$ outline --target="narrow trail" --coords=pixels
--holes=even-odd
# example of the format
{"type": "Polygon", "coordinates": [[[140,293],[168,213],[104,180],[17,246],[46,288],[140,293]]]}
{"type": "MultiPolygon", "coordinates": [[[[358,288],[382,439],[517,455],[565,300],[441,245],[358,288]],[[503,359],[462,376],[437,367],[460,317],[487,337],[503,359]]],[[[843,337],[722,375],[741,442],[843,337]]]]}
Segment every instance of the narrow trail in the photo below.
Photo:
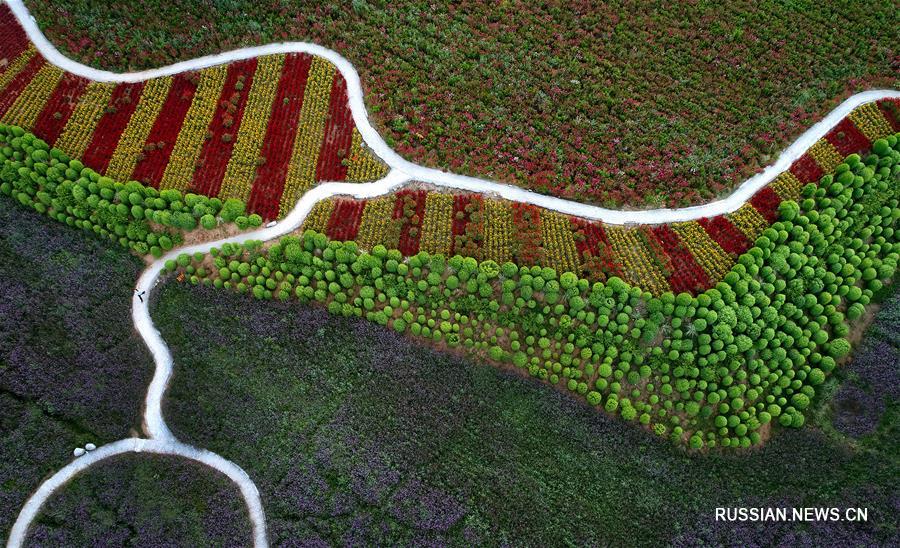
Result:
{"type": "Polygon", "coordinates": [[[871,90],[851,96],[803,134],[780,154],[777,161],[760,173],[746,180],[725,198],[702,205],[676,209],[661,209],[630,211],[609,209],[540,194],[511,185],[474,177],[460,175],[418,165],[408,161],[391,149],[369,121],[359,76],[353,65],[337,52],[318,45],[304,42],[291,42],[244,48],[181,62],[161,68],[136,72],[116,73],[92,68],[65,57],[45,37],[21,0],[6,0],[39,52],[51,63],[69,72],[98,81],[117,82],[133,82],[190,71],[263,55],[301,52],[319,56],[333,63],[346,80],[348,98],[354,121],[364,141],[389,167],[402,173],[408,178],[442,187],[481,193],[491,193],[512,201],[527,203],[567,214],[619,225],[628,223],[655,224],[686,221],[734,212],[795,161],[855,108],[865,103],[885,98],[900,98],[900,90],[871,90]]]}
{"type": "Polygon", "coordinates": [[[132,317],[135,328],[144,340],[154,359],[155,371],[145,399],[143,426],[150,439],[130,438],[107,444],[73,461],[44,482],[26,502],[10,532],[7,547],[23,546],[29,528],[43,505],[56,490],[94,464],[112,456],[130,452],[173,455],[197,461],[218,470],[237,484],[245,500],[253,529],[254,546],[268,547],[265,516],[259,492],[249,475],[236,464],[216,454],[178,441],[166,424],[162,411],[162,401],[173,371],[173,357],[150,317],[149,301],[167,261],[183,253],[207,252],[226,243],[241,243],[251,240],[267,241],[297,230],[318,201],[340,195],[362,199],[384,195],[411,181],[420,181],[442,187],[496,195],[509,200],[527,203],[567,214],[615,224],[637,223],[652,224],[684,221],[733,212],[788,167],[812,145],[859,105],[883,98],[900,98],[900,90],[873,90],[857,94],[846,100],[781,153],[776,163],[744,182],[728,197],[711,203],[686,208],[633,211],[612,210],[539,194],[506,184],[447,172],[414,164],[404,159],[389,147],[369,122],[358,74],[350,62],[335,52],[319,45],[300,42],[282,43],[241,49],[182,62],[159,69],[119,74],[88,67],[65,57],[48,41],[20,0],[5,0],[39,51],[50,62],[69,72],[98,81],[131,82],[203,68],[257,56],[280,53],[303,52],[323,57],[333,63],[345,78],[353,118],[365,142],[391,169],[386,178],[370,183],[323,183],[306,192],[287,216],[273,226],[218,240],[175,249],[148,266],[138,279],[132,302],[132,317]],[[137,296],[146,291],[146,300],[137,296]]]}
{"type": "Polygon", "coordinates": [[[114,456],[127,453],[143,453],[176,456],[200,462],[221,472],[237,484],[247,504],[251,518],[254,546],[267,546],[267,541],[261,500],[258,491],[249,476],[239,467],[230,461],[214,453],[171,440],[164,441],[153,439],[128,438],[104,445],[74,460],[45,481],[29,499],[23,508],[11,530],[7,546],[15,547],[22,546],[32,521],[36,518],[42,505],[60,488],[76,475],[97,463],[114,456]]]}
{"type": "Polygon", "coordinates": [[[267,547],[265,515],[258,490],[249,475],[236,464],[216,454],[178,441],[167,426],[162,411],[162,401],[173,371],[173,358],[150,316],[149,301],[165,267],[165,262],[183,253],[207,252],[226,243],[241,243],[251,240],[265,241],[285,235],[299,228],[317,201],[336,195],[348,195],[357,198],[369,198],[389,193],[410,180],[405,175],[393,169],[384,179],[371,183],[327,183],[316,187],[306,193],[288,215],[276,225],[218,240],[175,249],[153,263],[144,270],[138,280],[132,302],[132,316],[134,325],[153,356],[155,371],[146,395],[143,416],[143,426],[150,439],[131,438],[108,444],[77,458],[43,483],[24,505],[10,533],[7,544],[9,548],[23,547],[30,526],[44,504],[52,494],[75,476],[105,458],[128,452],[139,452],[174,455],[198,461],[223,473],[236,483],[244,496],[253,529],[254,546],[267,547]],[[140,292],[146,292],[144,299],[137,296],[140,292]]]}

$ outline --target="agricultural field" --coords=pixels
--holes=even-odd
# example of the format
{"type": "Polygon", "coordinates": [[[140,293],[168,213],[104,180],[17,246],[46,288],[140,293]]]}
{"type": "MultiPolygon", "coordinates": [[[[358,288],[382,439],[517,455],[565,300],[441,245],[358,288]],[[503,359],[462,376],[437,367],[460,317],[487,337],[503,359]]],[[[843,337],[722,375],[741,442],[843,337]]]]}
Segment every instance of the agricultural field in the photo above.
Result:
{"type": "MultiPolygon", "coordinates": [[[[414,342],[394,331],[360,319],[330,315],[320,308],[247,299],[239,294],[169,282],[162,289],[152,312],[175,356],[176,371],[166,410],[179,437],[241,461],[257,480],[270,519],[270,543],[432,545],[550,544],[655,546],[744,545],[750,539],[758,545],[892,545],[899,538],[895,514],[897,399],[896,345],[892,362],[851,362],[827,381],[831,387],[848,378],[879,399],[862,398],[862,410],[848,410],[841,394],[817,400],[806,428],[785,430],[760,449],[746,452],[711,451],[689,457],[669,442],[589,408],[549,386],[414,342]],[[711,508],[745,504],[756,506],[864,506],[870,508],[868,523],[716,524],[711,518],[711,508]],[[866,415],[867,430],[845,435],[839,424],[866,415]]],[[[886,301],[874,324],[879,334],[862,346],[896,338],[900,296],[886,301]]]]}
{"type": "Polygon", "coordinates": [[[248,212],[267,220],[277,218],[291,209],[301,195],[320,181],[366,181],[380,179],[388,170],[363,144],[349,109],[345,79],[328,60],[308,54],[274,54],[137,82],[98,82],[61,70],[37,52],[6,6],[0,6],[2,57],[7,64],[0,78],[0,123],[21,128],[66,155],[115,180],[137,182],[160,191],[176,191],[245,203],[248,212]]]}
{"type": "Polygon", "coordinates": [[[60,468],[71,458],[72,449],[90,443],[99,445],[128,436],[130,431],[140,429],[141,399],[152,374],[152,361],[136,332],[120,327],[129,324],[131,287],[143,263],[120,247],[79,232],[18,206],[4,196],[0,205],[0,387],[0,538],[5,538],[24,502],[47,475],[60,468]]]}
{"type": "Polygon", "coordinates": [[[107,461],[76,479],[50,501],[37,521],[28,540],[29,544],[44,546],[102,545],[239,546],[248,544],[250,527],[240,495],[234,485],[214,472],[192,463],[168,457],[134,455],[107,461]]]}
{"type": "Polygon", "coordinates": [[[797,545],[884,546],[900,544],[896,506],[900,297],[896,290],[900,257],[900,94],[896,61],[897,11],[888,6],[781,3],[570,4],[513,2],[440,5],[354,1],[345,6],[305,3],[108,3],[1,0],[0,28],[0,542],[12,548],[35,545],[295,546],[350,545],[797,545]],[[735,514],[762,508],[787,512],[788,518],[735,514]]]}
{"type": "Polygon", "coordinates": [[[26,1],[47,34],[66,54],[92,66],[121,70],[145,69],[244,46],[301,39],[330,47],[350,60],[360,72],[373,121],[391,145],[410,160],[457,172],[509,182],[541,192],[613,207],[681,206],[713,199],[769,163],[776,154],[847,95],[860,90],[898,87],[897,10],[893,3],[698,1],[532,2],[528,1],[428,3],[406,0],[392,2],[355,0],[351,4],[295,0],[239,0],[223,3],[150,0],[136,5],[73,0],[51,2],[26,1]]]}

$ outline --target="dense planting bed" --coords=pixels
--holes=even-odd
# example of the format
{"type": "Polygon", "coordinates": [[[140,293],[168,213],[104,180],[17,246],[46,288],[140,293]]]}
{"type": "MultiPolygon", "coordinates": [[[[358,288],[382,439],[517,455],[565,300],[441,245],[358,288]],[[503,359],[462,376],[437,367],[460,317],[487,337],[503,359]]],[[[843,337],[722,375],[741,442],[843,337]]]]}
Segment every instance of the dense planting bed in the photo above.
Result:
{"type": "MultiPolygon", "coordinates": [[[[687,456],[670,444],[592,410],[545,385],[416,344],[389,329],[354,318],[342,318],[296,303],[256,301],[215,289],[167,283],[153,300],[153,318],[172,350],[176,369],[164,411],[178,437],[213,449],[245,468],[262,491],[273,546],[293,542],[374,545],[442,544],[489,545],[664,545],[696,546],[700,540],[712,545],[824,545],[897,544],[896,463],[892,450],[897,414],[889,412],[875,432],[855,446],[820,432],[817,411],[809,428],[784,431],[759,450],[737,454],[717,452],[687,456]],[[713,523],[715,506],[856,506],[870,508],[868,523],[788,523],[757,526],[713,523]]],[[[866,384],[887,380],[882,375],[867,380],[868,367],[855,371],[866,384]]]]}
{"type": "Polygon", "coordinates": [[[131,328],[130,303],[134,281],[141,268],[141,261],[120,248],[79,233],[2,199],[0,203],[0,392],[0,539],[4,538],[27,497],[47,475],[59,469],[71,459],[73,449],[88,442],[99,444],[123,438],[140,428],[140,413],[144,392],[152,374],[152,362],[142,342],[131,328]]]}
{"type": "Polygon", "coordinates": [[[103,176],[82,163],[18,127],[0,124],[0,192],[23,205],[60,222],[93,233],[132,250],[137,254],[157,257],[190,239],[194,241],[220,237],[225,233],[261,226],[263,219],[257,214],[245,215],[245,204],[234,198],[222,200],[175,189],[161,190],[132,181],[125,183],[103,176]]]}
{"type": "MultiPolygon", "coordinates": [[[[841,155],[869,150],[872,142],[900,128],[894,113],[898,103],[889,99],[860,105],[789,168],[732,214],[663,226],[623,228],[561,215],[525,204],[500,202],[475,194],[442,194],[412,189],[371,200],[332,199],[318,203],[303,225],[337,240],[356,240],[366,250],[379,243],[410,257],[420,250],[448,255],[455,253],[481,260],[545,266],[578,273],[591,281],[604,281],[614,275],[658,295],[666,291],[697,293],[718,283],[744,251],[776,217],[781,200],[797,198],[803,185],[814,181],[840,164],[841,155]]],[[[245,203],[237,198],[222,199],[171,188],[160,189],[133,181],[124,183],[99,173],[20,127],[0,124],[0,191],[58,220],[115,240],[139,253],[157,257],[186,240],[195,241],[261,225],[264,218],[257,213],[247,214],[245,203]]]]}
{"type": "MultiPolygon", "coordinates": [[[[900,146],[897,135],[876,141],[869,156],[851,155],[818,182],[805,185],[796,199],[783,201],[755,242],[720,278],[715,286],[696,295],[665,291],[657,298],[653,286],[630,286],[615,276],[594,284],[570,271],[557,272],[552,268],[422,251],[406,260],[402,251],[375,244],[370,253],[361,252],[355,242],[329,241],[324,234],[308,231],[264,249],[257,242],[213,248],[211,256],[183,254],[165,265],[182,280],[247,292],[260,299],[318,301],[335,314],[363,317],[445,346],[466,348],[484,358],[513,365],[585,398],[587,402],[691,447],[747,446],[762,443],[774,422],[786,427],[802,427],[806,411],[821,385],[850,350],[847,335],[863,315],[864,307],[880,296],[895,274],[900,247],[895,232],[900,192],[900,146]]],[[[409,209],[411,219],[421,216],[425,195],[398,198],[394,209],[409,209]]],[[[416,225],[412,221],[397,232],[402,249],[416,225]]]]}
{"type": "Polygon", "coordinates": [[[269,220],[287,213],[303,193],[320,181],[366,181],[381,178],[387,168],[368,151],[355,127],[348,104],[346,82],[329,61],[306,54],[271,55],[134,83],[98,83],[67,73],[45,61],[30,43],[6,5],[0,6],[0,59],[7,63],[0,65],[0,122],[21,127],[98,172],[118,181],[134,180],[160,190],[173,190],[245,202],[249,211],[269,220]]]}
{"type": "Polygon", "coordinates": [[[50,39],[69,55],[91,65],[122,70],[153,67],[241,46],[288,40],[307,40],[329,46],[350,59],[361,73],[371,114],[383,135],[408,159],[453,170],[508,181],[541,191],[611,206],[680,205],[709,200],[746,178],[848,93],[874,87],[897,87],[896,8],[892,3],[788,2],[670,2],[652,7],[641,1],[591,2],[501,2],[422,3],[413,1],[332,3],[240,0],[219,5],[182,0],[121,5],[78,0],[27,3],[50,39]]]}
{"type": "Polygon", "coordinates": [[[250,544],[251,527],[240,492],[229,479],[198,463],[156,455],[124,455],[103,461],[77,477],[49,499],[29,532],[27,544],[37,546],[246,546],[250,544]]]}
{"type": "Polygon", "coordinates": [[[318,202],[303,223],[303,229],[323,233],[331,239],[341,241],[354,240],[362,249],[370,250],[377,245],[399,250],[405,258],[422,251],[448,256],[458,254],[478,260],[492,260],[500,264],[509,261],[519,265],[551,267],[558,272],[574,272],[592,282],[603,281],[616,276],[657,296],[669,291],[697,294],[721,281],[739,257],[777,217],[781,201],[799,198],[802,186],[817,179],[801,180],[788,170],[735,212],[694,221],[654,225],[612,225],[571,216],[529,205],[473,194],[442,192],[425,185],[414,185],[391,195],[365,200],[338,197],[318,202]]]}

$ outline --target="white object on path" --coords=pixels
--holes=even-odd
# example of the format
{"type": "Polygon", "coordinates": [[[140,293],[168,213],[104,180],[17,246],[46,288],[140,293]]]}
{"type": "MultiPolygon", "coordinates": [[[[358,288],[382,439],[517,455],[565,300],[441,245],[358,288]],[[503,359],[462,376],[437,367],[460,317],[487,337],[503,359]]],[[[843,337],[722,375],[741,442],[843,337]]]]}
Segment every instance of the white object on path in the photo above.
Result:
{"type": "Polygon", "coordinates": [[[270,228],[276,225],[278,221],[274,220],[266,224],[266,228],[270,228]]]}
{"type": "Polygon", "coordinates": [[[90,451],[92,451],[96,449],[96,445],[93,443],[87,443],[85,446],[85,450],[90,451]]]}
{"type": "Polygon", "coordinates": [[[115,82],[135,82],[264,55],[297,52],[303,52],[322,57],[334,64],[346,81],[349,102],[354,121],[365,143],[393,169],[402,172],[409,179],[467,191],[496,194],[505,199],[526,203],[568,214],[615,224],[635,223],[654,224],[692,220],[703,217],[710,217],[735,211],[780,173],[785,170],[810,147],[856,107],[883,98],[900,98],[900,90],[871,90],[851,96],[809,129],[780,155],[776,163],[745,181],[726,198],[705,204],[686,208],[633,211],[612,210],[540,194],[510,185],[446,172],[410,163],[391,149],[369,122],[359,75],[349,61],[334,51],[315,44],[303,42],[280,43],[244,48],[176,63],[162,68],[128,73],[115,73],[92,68],[65,57],[47,40],[20,0],[6,0],[9,6],[40,53],[53,64],[72,73],[98,81],[115,82]]]}
{"type": "Polygon", "coordinates": [[[85,454],[85,449],[84,449],[80,447],[76,447],[73,452],[73,456],[77,458],[85,454]]]}
{"type": "Polygon", "coordinates": [[[200,462],[215,469],[230,478],[239,488],[248,508],[252,529],[254,546],[267,546],[265,521],[259,492],[247,474],[240,467],[216,454],[205,450],[200,450],[178,442],[128,438],[101,447],[84,456],[73,461],[45,481],[30,497],[19,514],[11,530],[7,543],[7,548],[18,548],[23,545],[30,525],[43,505],[55,490],[92,465],[111,456],[127,453],[146,453],[177,456],[200,462]]]}

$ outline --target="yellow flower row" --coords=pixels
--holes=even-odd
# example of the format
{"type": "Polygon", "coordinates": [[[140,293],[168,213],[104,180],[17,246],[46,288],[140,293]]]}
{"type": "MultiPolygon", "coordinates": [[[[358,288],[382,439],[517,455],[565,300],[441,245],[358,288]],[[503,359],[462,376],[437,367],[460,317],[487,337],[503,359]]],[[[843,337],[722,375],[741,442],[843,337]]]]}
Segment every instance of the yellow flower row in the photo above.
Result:
{"type": "Polygon", "coordinates": [[[96,127],[103,115],[108,105],[116,84],[101,82],[92,82],[87,87],[54,146],[60,149],[71,157],[78,158],[83,156],[90,142],[96,127]]]}
{"type": "Polygon", "coordinates": [[[36,54],[36,50],[33,45],[29,44],[30,45],[9,64],[4,72],[0,73],[0,92],[2,92],[26,66],[31,61],[32,57],[36,54]]]}
{"type": "Polygon", "coordinates": [[[150,79],[143,88],[140,99],[121,136],[107,168],[106,175],[111,178],[118,180],[129,180],[148,137],[167,97],[172,84],[172,76],[150,79]]]}
{"type": "Polygon", "coordinates": [[[825,173],[831,172],[843,161],[843,157],[835,147],[831,143],[824,139],[820,139],[807,151],[819,165],[825,173]]]}
{"type": "Polygon", "coordinates": [[[427,194],[420,244],[420,249],[432,254],[439,253],[446,255],[450,253],[452,241],[452,220],[454,199],[452,195],[434,192],[427,194]]]}
{"type": "Polygon", "coordinates": [[[577,272],[579,263],[578,258],[578,252],[575,244],[572,226],[568,218],[561,214],[548,210],[541,210],[541,234],[544,250],[544,257],[548,264],[559,272],[577,272]]]}
{"type": "Polygon", "coordinates": [[[749,203],[745,203],[736,211],[727,215],[729,219],[747,238],[750,242],[754,242],[758,237],[769,225],[765,218],[749,203]]]}
{"type": "Polygon", "coordinates": [[[364,208],[357,237],[357,241],[360,247],[364,249],[370,249],[378,244],[384,244],[388,231],[394,206],[394,195],[378,198],[369,201],[364,208]]]}
{"type": "Polygon", "coordinates": [[[606,233],[610,244],[617,258],[624,276],[630,284],[650,292],[655,295],[659,295],[671,289],[667,280],[655,266],[651,255],[637,235],[637,230],[614,226],[606,226],[606,233]]]}
{"type": "Polygon", "coordinates": [[[694,221],[680,223],[676,223],[669,226],[680,236],[682,242],[694,257],[697,262],[708,274],[711,284],[716,284],[728,273],[733,265],[731,257],[722,249],[720,245],[711,238],[704,228],[694,221]]]}
{"type": "Polygon", "coordinates": [[[1,121],[6,124],[15,125],[27,130],[32,128],[42,110],[64,74],[63,70],[50,64],[44,64],[38,72],[3,116],[1,121]]]}
{"type": "Polygon", "coordinates": [[[283,192],[280,202],[280,211],[287,211],[296,203],[302,194],[314,185],[319,153],[324,136],[324,131],[329,107],[332,84],[336,68],[329,62],[319,57],[314,57],[310,69],[305,89],[303,102],[283,192]]]}
{"type": "Polygon", "coordinates": [[[241,121],[231,158],[229,160],[219,195],[221,199],[235,198],[245,202],[249,199],[269,121],[273,101],[277,93],[281,74],[285,58],[283,54],[264,56],[259,59],[241,121]]]}
{"type": "Polygon", "coordinates": [[[320,233],[324,233],[326,229],[334,207],[334,199],[330,199],[321,200],[316,203],[305,219],[303,225],[303,230],[312,230],[320,233]]]}
{"type": "Polygon", "coordinates": [[[350,155],[348,159],[348,167],[346,180],[350,182],[359,182],[374,181],[382,178],[388,173],[388,167],[379,159],[366,147],[358,130],[354,127],[352,134],[352,142],[350,155]]]}
{"type": "Polygon", "coordinates": [[[784,200],[795,200],[799,197],[803,184],[791,172],[785,171],[776,177],[770,184],[771,188],[784,200]]]}
{"type": "Polygon", "coordinates": [[[511,243],[512,221],[510,207],[507,202],[496,200],[484,200],[484,207],[485,220],[484,225],[484,240],[483,251],[485,259],[491,259],[500,264],[511,260],[511,243]]]}
{"type": "Polygon", "coordinates": [[[849,116],[851,120],[860,131],[871,141],[890,136],[894,133],[889,123],[878,108],[875,102],[871,102],[863,105],[853,110],[849,116]]]}
{"type": "Polygon", "coordinates": [[[223,65],[206,69],[201,71],[197,89],[186,115],[160,183],[160,188],[165,189],[173,188],[183,191],[189,187],[192,181],[197,161],[207,136],[207,132],[216,109],[218,101],[225,83],[227,74],[227,66],[223,65]]]}

